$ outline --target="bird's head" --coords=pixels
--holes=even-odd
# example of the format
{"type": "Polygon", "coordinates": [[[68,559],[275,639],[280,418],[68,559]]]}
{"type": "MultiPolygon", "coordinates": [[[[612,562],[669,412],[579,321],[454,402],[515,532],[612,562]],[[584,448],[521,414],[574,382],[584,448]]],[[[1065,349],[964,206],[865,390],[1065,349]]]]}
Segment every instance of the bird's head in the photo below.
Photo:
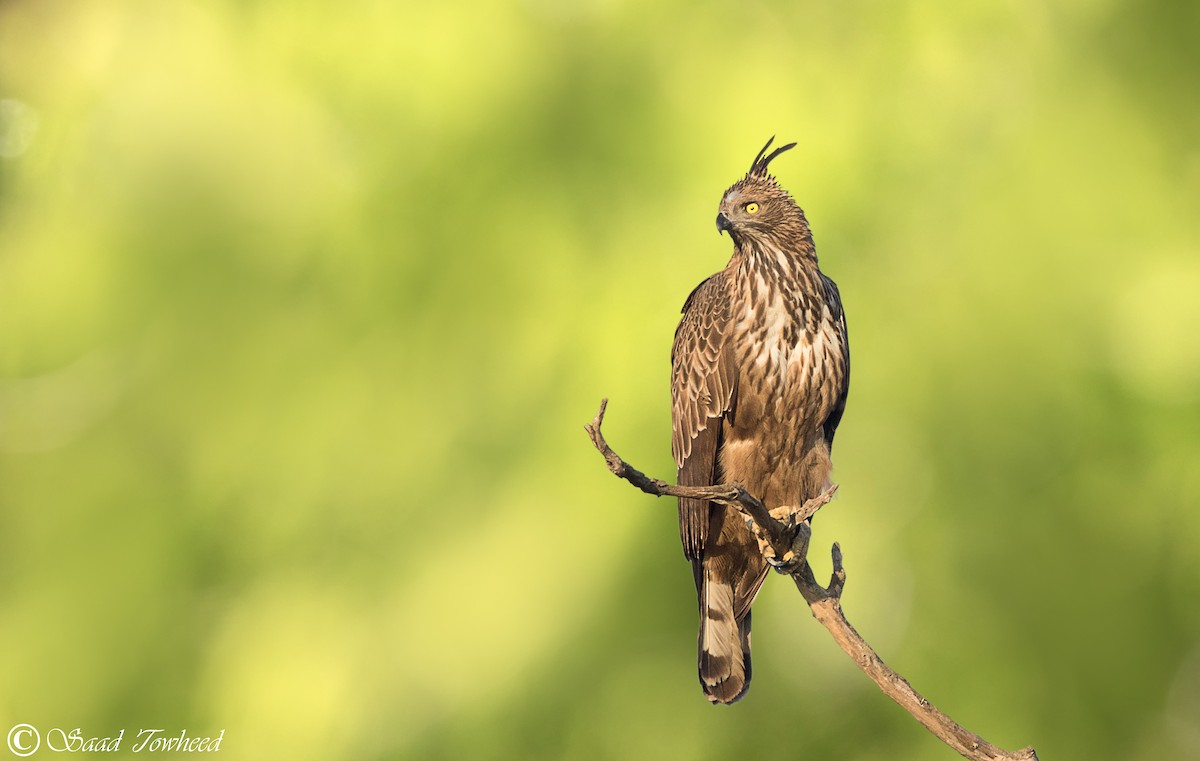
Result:
{"type": "Polygon", "coordinates": [[[782,247],[790,242],[798,246],[806,241],[811,247],[811,235],[802,209],[768,172],[769,163],[780,154],[794,147],[796,143],[784,145],[767,154],[774,139],[773,136],[758,153],[745,177],[734,184],[723,195],[716,221],[719,232],[729,232],[737,246],[747,241],[772,242],[782,247]]]}

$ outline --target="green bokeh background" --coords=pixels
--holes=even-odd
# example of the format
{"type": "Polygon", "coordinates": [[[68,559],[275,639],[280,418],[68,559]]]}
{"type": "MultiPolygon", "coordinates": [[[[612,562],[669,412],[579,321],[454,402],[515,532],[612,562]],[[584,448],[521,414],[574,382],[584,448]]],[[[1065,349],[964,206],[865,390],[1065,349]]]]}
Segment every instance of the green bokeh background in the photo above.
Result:
{"type": "Polygon", "coordinates": [[[518,0],[467,3],[7,1],[0,12],[0,732],[21,721],[102,736],[151,726],[203,735],[226,730],[219,757],[242,759],[954,759],[841,655],[783,579],[769,580],[755,610],[755,688],[732,710],[708,706],[695,682],[695,602],[669,503],[640,495],[608,474],[581,429],[608,395],[608,440],[640,468],[669,477],[668,350],[680,306],[693,285],[725,264],[731,245],[712,228],[717,201],[769,135],[800,142],[773,167],[810,217],[824,270],[839,282],[849,316],[855,377],[834,457],[842,492],[815,524],[818,545],[841,541],[849,572],[846,614],[888,662],[961,723],[1007,748],[1033,743],[1043,758],[1200,759],[1200,5],[1162,0],[745,3],[518,0]]]}

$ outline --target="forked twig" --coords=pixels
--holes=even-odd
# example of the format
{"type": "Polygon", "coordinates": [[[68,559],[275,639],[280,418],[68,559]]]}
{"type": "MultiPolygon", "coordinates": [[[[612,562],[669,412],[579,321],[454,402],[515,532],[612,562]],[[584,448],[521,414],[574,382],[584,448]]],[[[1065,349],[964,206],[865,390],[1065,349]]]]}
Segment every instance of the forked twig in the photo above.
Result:
{"type": "Polygon", "coordinates": [[[604,398],[593,421],[585,427],[594,445],[604,457],[610,471],[651,495],[698,498],[737,507],[755,524],[774,555],[770,560],[777,570],[790,575],[815,617],[830,633],[839,646],[878,687],[944,743],[971,761],[1039,761],[1032,746],[1011,753],[991,744],[961,726],[918,693],[902,676],[888,667],[845,617],[840,602],[846,579],[840,547],[835,543],[832,548],[833,573],[828,587],[822,587],[816,580],[807,558],[811,529],[806,521],[833,497],[834,487],[790,513],[786,523],[776,519],[762,502],[739,485],[718,485],[702,487],[679,486],[646,476],[619,457],[608,445],[600,431],[607,404],[604,398]]]}

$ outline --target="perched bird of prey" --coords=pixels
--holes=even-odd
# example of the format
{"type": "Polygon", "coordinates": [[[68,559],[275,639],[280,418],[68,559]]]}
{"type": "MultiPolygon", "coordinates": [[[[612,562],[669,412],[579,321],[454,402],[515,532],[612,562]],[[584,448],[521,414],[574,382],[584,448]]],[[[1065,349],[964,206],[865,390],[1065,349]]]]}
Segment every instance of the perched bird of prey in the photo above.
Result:
{"type": "MultiPolygon", "coordinates": [[[[813,240],[804,212],[768,171],[769,163],[796,143],[781,146],[768,155],[773,137],[758,154],[746,175],[723,194],[716,222],[719,232],[729,232],[735,248],[726,268],[705,280],[687,297],[672,349],[673,448],[679,484],[693,486],[738,482],[770,508],[797,507],[821,493],[830,482],[832,439],[845,409],[849,380],[849,352],[846,325],[837,285],[820,271],[813,240]]],[[[752,532],[737,509],[701,500],[679,499],[679,523],[684,552],[692,564],[699,603],[699,678],[705,694],[713,703],[732,703],[746,694],[751,677],[751,606],[769,569],[752,532]]]]}

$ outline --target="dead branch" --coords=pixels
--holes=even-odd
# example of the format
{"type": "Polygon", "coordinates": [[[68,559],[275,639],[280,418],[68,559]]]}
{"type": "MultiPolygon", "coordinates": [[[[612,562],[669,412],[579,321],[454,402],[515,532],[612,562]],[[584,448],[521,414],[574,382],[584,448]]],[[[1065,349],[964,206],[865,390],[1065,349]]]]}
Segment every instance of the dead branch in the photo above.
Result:
{"type": "Polygon", "coordinates": [[[594,445],[604,457],[611,472],[649,494],[704,499],[738,508],[756,527],[768,559],[778,571],[790,576],[816,618],[830,633],[838,645],[878,687],[944,743],[971,761],[1039,761],[1032,746],[1011,753],[991,744],[961,726],[918,693],[904,678],[885,664],[845,617],[840,602],[846,579],[841,550],[836,542],[832,547],[833,573],[828,587],[822,587],[816,580],[806,556],[812,531],[806,521],[832,498],[836,486],[796,510],[789,510],[780,521],[761,501],[737,484],[691,487],[674,485],[648,476],[629,465],[610,448],[600,432],[608,401],[604,398],[593,421],[585,427],[594,445]]]}

